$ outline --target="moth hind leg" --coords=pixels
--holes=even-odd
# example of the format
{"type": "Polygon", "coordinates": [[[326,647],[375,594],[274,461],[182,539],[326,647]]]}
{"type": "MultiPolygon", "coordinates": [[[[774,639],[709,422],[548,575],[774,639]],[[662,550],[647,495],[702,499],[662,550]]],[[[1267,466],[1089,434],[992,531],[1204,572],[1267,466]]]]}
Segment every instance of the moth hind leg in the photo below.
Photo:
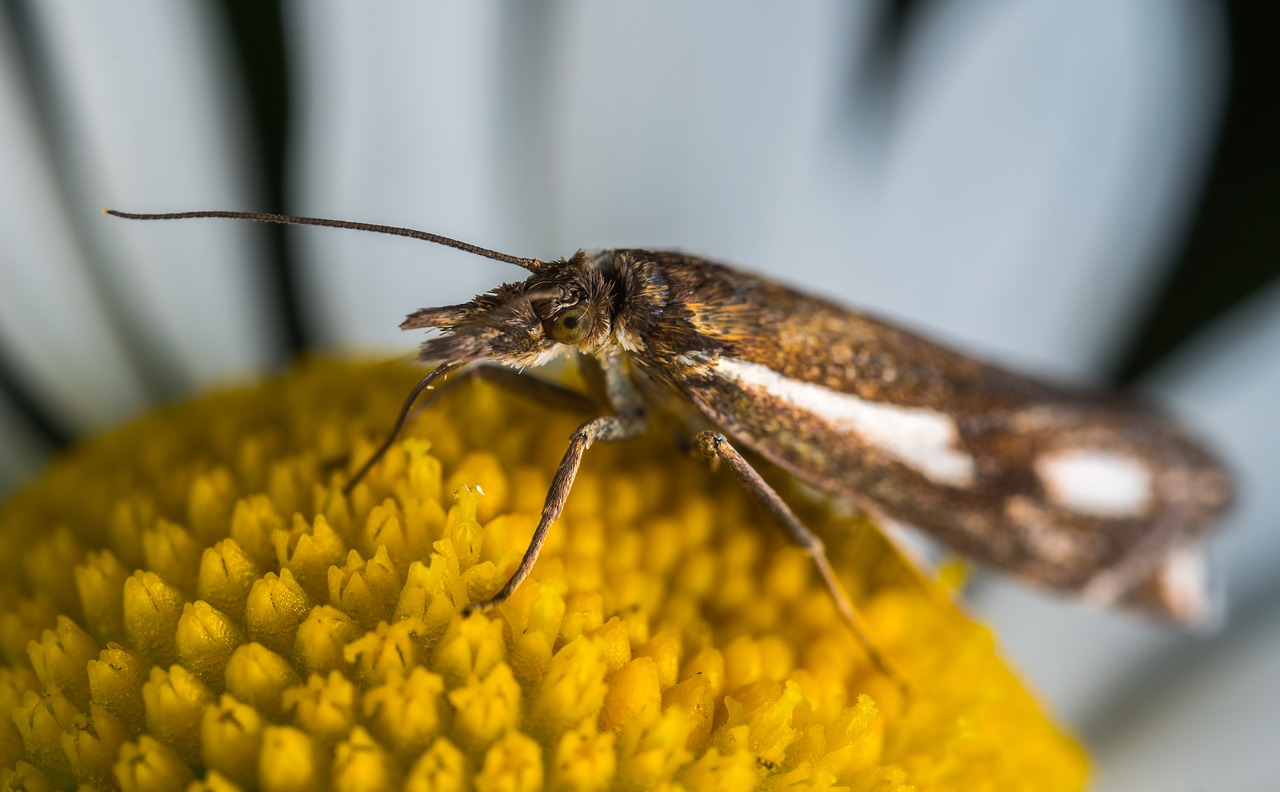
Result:
{"type": "Polygon", "coordinates": [[[695,436],[695,444],[708,459],[725,464],[749,493],[775,520],[790,540],[802,548],[811,558],[843,617],[877,669],[905,692],[908,688],[904,680],[896,671],[882,652],[877,648],[864,627],[853,605],[838,580],[827,556],[822,540],[805,526],[780,496],[719,432],[705,431],[695,436]]]}

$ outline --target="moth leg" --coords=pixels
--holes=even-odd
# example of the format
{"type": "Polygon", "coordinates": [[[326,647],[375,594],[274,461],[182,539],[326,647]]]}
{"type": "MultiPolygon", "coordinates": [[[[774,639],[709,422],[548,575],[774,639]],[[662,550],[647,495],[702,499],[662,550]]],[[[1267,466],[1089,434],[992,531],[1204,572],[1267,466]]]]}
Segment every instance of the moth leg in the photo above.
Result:
{"type": "Polygon", "coordinates": [[[457,364],[444,363],[438,366],[423,377],[414,387],[406,398],[396,420],[386,438],[374,452],[362,465],[343,487],[342,492],[344,496],[349,496],[356,486],[392,445],[399,432],[406,423],[415,402],[423,392],[432,388],[434,382],[444,377],[457,368],[457,364]]]}
{"type": "Polygon", "coordinates": [[[510,368],[489,364],[477,364],[433,389],[433,383],[456,369],[456,364],[442,364],[424,377],[405,400],[397,420],[382,443],[342,488],[344,495],[349,495],[355,487],[390,448],[404,425],[460,387],[476,381],[490,382],[513,393],[565,411],[594,412],[599,409],[589,397],[572,390],[510,368]],[[424,391],[429,391],[415,411],[413,405],[424,391]]]}
{"type": "Polygon", "coordinates": [[[557,469],[543,507],[540,520],[528,547],[517,569],[503,587],[490,600],[470,604],[462,610],[464,618],[474,612],[491,609],[505,601],[530,574],[552,525],[562,512],[585,451],[596,441],[618,441],[630,439],[642,433],[647,425],[647,417],[642,413],[632,413],[624,415],[611,415],[594,418],[581,425],[571,437],[569,445],[557,469]]]}
{"type": "Polygon", "coordinates": [[[830,564],[822,540],[805,526],[780,496],[719,432],[705,431],[696,435],[695,442],[699,449],[708,459],[722,461],[757,502],[766,509],[783,529],[789,539],[806,551],[814,563],[847,623],[878,670],[905,690],[905,683],[870,638],[830,564]]]}
{"type": "Polygon", "coordinates": [[[598,413],[602,410],[591,397],[576,391],[513,368],[489,363],[480,363],[472,366],[428,394],[416,411],[415,415],[429,408],[461,386],[478,381],[488,382],[513,394],[552,408],[569,412],[598,413]]]}

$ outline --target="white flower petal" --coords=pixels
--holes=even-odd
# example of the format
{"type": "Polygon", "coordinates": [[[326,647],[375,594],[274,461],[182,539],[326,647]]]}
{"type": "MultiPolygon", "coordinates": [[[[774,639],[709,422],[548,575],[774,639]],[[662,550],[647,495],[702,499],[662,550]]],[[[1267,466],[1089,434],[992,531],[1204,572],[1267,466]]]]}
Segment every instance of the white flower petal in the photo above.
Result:
{"type": "Polygon", "coordinates": [[[59,94],[60,152],[75,182],[70,208],[76,223],[89,223],[88,239],[98,250],[98,263],[114,268],[105,276],[116,280],[136,323],[148,333],[159,335],[198,383],[240,376],[273,360],[279,347],[263,287],[258,228],[222,222],[136,223],[97,216],[103,206],[140,212],[219,208],[263,209],[252,201],[251,155],[241,138],[245,109],[233,95],[216,34],[218,18],[199,5],[141,0],[103,5],[58,0],[32,5],[47,42],[59,94]]]}
{"type": "Polygon", "coordinates": [[[14,52],[0,53],[0,172],[10,187],[0,191],[0,335],[10,365],[30,386],[37,397],[48,402],[50,413],[80,432],[109,425],[144,407],[145,397],[126,354],[84,278],[83,264],[57,195],[53,167],[32,118],[14,52]]]}
{"type": "Polygon", "coordinates": [[[1200,781],[1221,789],[1248,789],[1267,759],[1253,749],[1252,735],[1280,732],[1280,676],[1264,672],[1275,664],[1255,662],[1258,641],[1247,636],[1260,628],[1273,636],[1280,588],[1275,585],[1275,569],[1280,566],[1280,493],[1274,474],[1280,467],[1280,423],[1275,414],[1280,385],[1280,287],[1274,287],[1226,319],[1151,380],[1151,387],[1211,439],[1240,478],[1239,503],[1210,545],[1210,564],[1226,586],[1231,614],[1214,640],[1205,640],[1119,614],[1105,614],[996,581],[983,584],[977,602],[981,615],[993,626],[1011,660],[1046,696],[1052,709],[1085,731],[1083,736],[1101,749],[1099,788],[1124,789],[1126,780],[1149,766],[1154,786],[1160,778],[1200,781]],[[1195,750],[1170,750],[1191,735],[1196,735],[1195,750]],[[1217,729],[1224,721],[1215,712],[1229,713],[1230,726],[1217,729]],[[1112,761],[1116,763],[1114,782],[1108,781],[1112,761]],[[1158,754],[1160,762],[1144,765],[1158,754]]]}
{"type": "MultiPolygon", "coordinates": [[[[287,4],[287,22],[297,33],[299,86],[293,211],[420,228],[497,249],[515,240],[504,227],[501,174],[496,172],[500,140],[497,73],[504,56],[498,45],[501,25],[497,6],[481,3],[434,7],[413,3],[386,4],[376,14],[357,4],[287,4]]],[[[408,350],[418,343],[397,328],[404,315],[421,307],[458,302],[520,274],[518,270],[415,241],[348,232],[315,230],[301,233],[309,303],[323,345],[408,350]]],[[[519,255],[543,255],[537,251],[512,250],[519,255]]]]}
{"type": "Polygon", "coordinates": [[[926,20],[908,60],[893,136],[886,147],[883,191],[870,215],[857,223],[874,229],[865,249],[876,270],[858,278],[865,304],[921,319],[932,328],[984,350],[1078,376],[1093,373],[1115,356],[1114,341],[1128,328],[1166,258],[1206,164],[1223,86],[1223,30],[1217,12],[1207,4],[1149,2],[944,3],[926,20]]]}

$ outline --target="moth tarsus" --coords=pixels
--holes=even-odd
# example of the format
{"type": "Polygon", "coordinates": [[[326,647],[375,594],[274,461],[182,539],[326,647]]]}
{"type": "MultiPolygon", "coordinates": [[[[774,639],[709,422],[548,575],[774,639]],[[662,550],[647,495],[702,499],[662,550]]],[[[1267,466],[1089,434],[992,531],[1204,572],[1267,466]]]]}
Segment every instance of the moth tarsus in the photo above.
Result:
{"type": "MultiPolygon", "coordinates": [[[[527,575],[567,497],[584,453],[596,441],[623,441],[646,430],[650,407],[678,412],[704,453],[728,468],[793,541],[806,548],[848,621],[882,672],[899,679],[862,629],[816,538],[734,446],[742,447],[828,496],[922,529],[964,556],[1031,583],[1101,601],[1133,606],[1186,625],[1208,617],[1209,604],[1199,545],[1231,500],[1232,481],[1216,459],[1169,417],[1122,398],[1043,382],[984,363],[889,323],[734,268],[678,252],[629,249],[582,252],[553,261],[516,257],[424,231],[362,223],[259,213],[205,211],[157,215],[110,214],[137,219],[216,217],[372,231],[428,241],[519,266],[532,273],[459,305],[420,309],[406,317],[401,329],[439,329],[420,347],[420,361],[437,365],[406,402],[390,436],[347,486],[348,492],[393,440],[421,391],[438,377],[494,364],[520,372],[572,353],[583,370],[588,392],[576,405],[594,405],[598,414],[575,431],[548,494],[541,521],[523,560],[497,597],[509,595],[527,575]]],[[[553,401],[576,403],[556,385],[523,386],[553,401]]],[[[520,374],[501,383],[520,390],[520,374]]]]}
{"type": "Polygon", "coordinates": [[[344,496],[350,496],[355,487],[391,447],[409,417],[412,410],[422,393],[432,388],[434,383],[443,378],[457,367],[443,364],[433,369],[417,383],[406,398],[392,428],[383,441],[355,472],[344,486],[342,491],[344,496]]]}

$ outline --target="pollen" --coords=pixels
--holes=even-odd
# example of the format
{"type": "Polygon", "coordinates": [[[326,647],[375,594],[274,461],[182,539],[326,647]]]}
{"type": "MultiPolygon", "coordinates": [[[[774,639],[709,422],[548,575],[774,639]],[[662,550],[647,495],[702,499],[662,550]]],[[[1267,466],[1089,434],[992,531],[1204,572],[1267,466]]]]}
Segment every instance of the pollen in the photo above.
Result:
{"type": "Polygon", "coordinates": [[[866,519],[836,516],[798,491],[785,496],[822,538],[874,640],[909,683],[906,691],[881,675],[850,632],[806,556],[784,540],[729,476],[678,450],[666,434],[592,447],[531,576],[499,607],[463,618],[462,608],[492,597],[518,565],[577,417],[557,413],[482,384],[466,385],[421,415],[348,497],[342,486],[378,443],[417,372],[401,366],[313,362],[255,387],[218,392],[159,412],[78,447],[0,509],[0,785],[4,788],[184,789],[637,790],[887,790],[1080,789],[1088,769],[1080,746],[1051,722],[997,655],[994,637],[951,605],[949,585],[917,576],[866,519]]]}

